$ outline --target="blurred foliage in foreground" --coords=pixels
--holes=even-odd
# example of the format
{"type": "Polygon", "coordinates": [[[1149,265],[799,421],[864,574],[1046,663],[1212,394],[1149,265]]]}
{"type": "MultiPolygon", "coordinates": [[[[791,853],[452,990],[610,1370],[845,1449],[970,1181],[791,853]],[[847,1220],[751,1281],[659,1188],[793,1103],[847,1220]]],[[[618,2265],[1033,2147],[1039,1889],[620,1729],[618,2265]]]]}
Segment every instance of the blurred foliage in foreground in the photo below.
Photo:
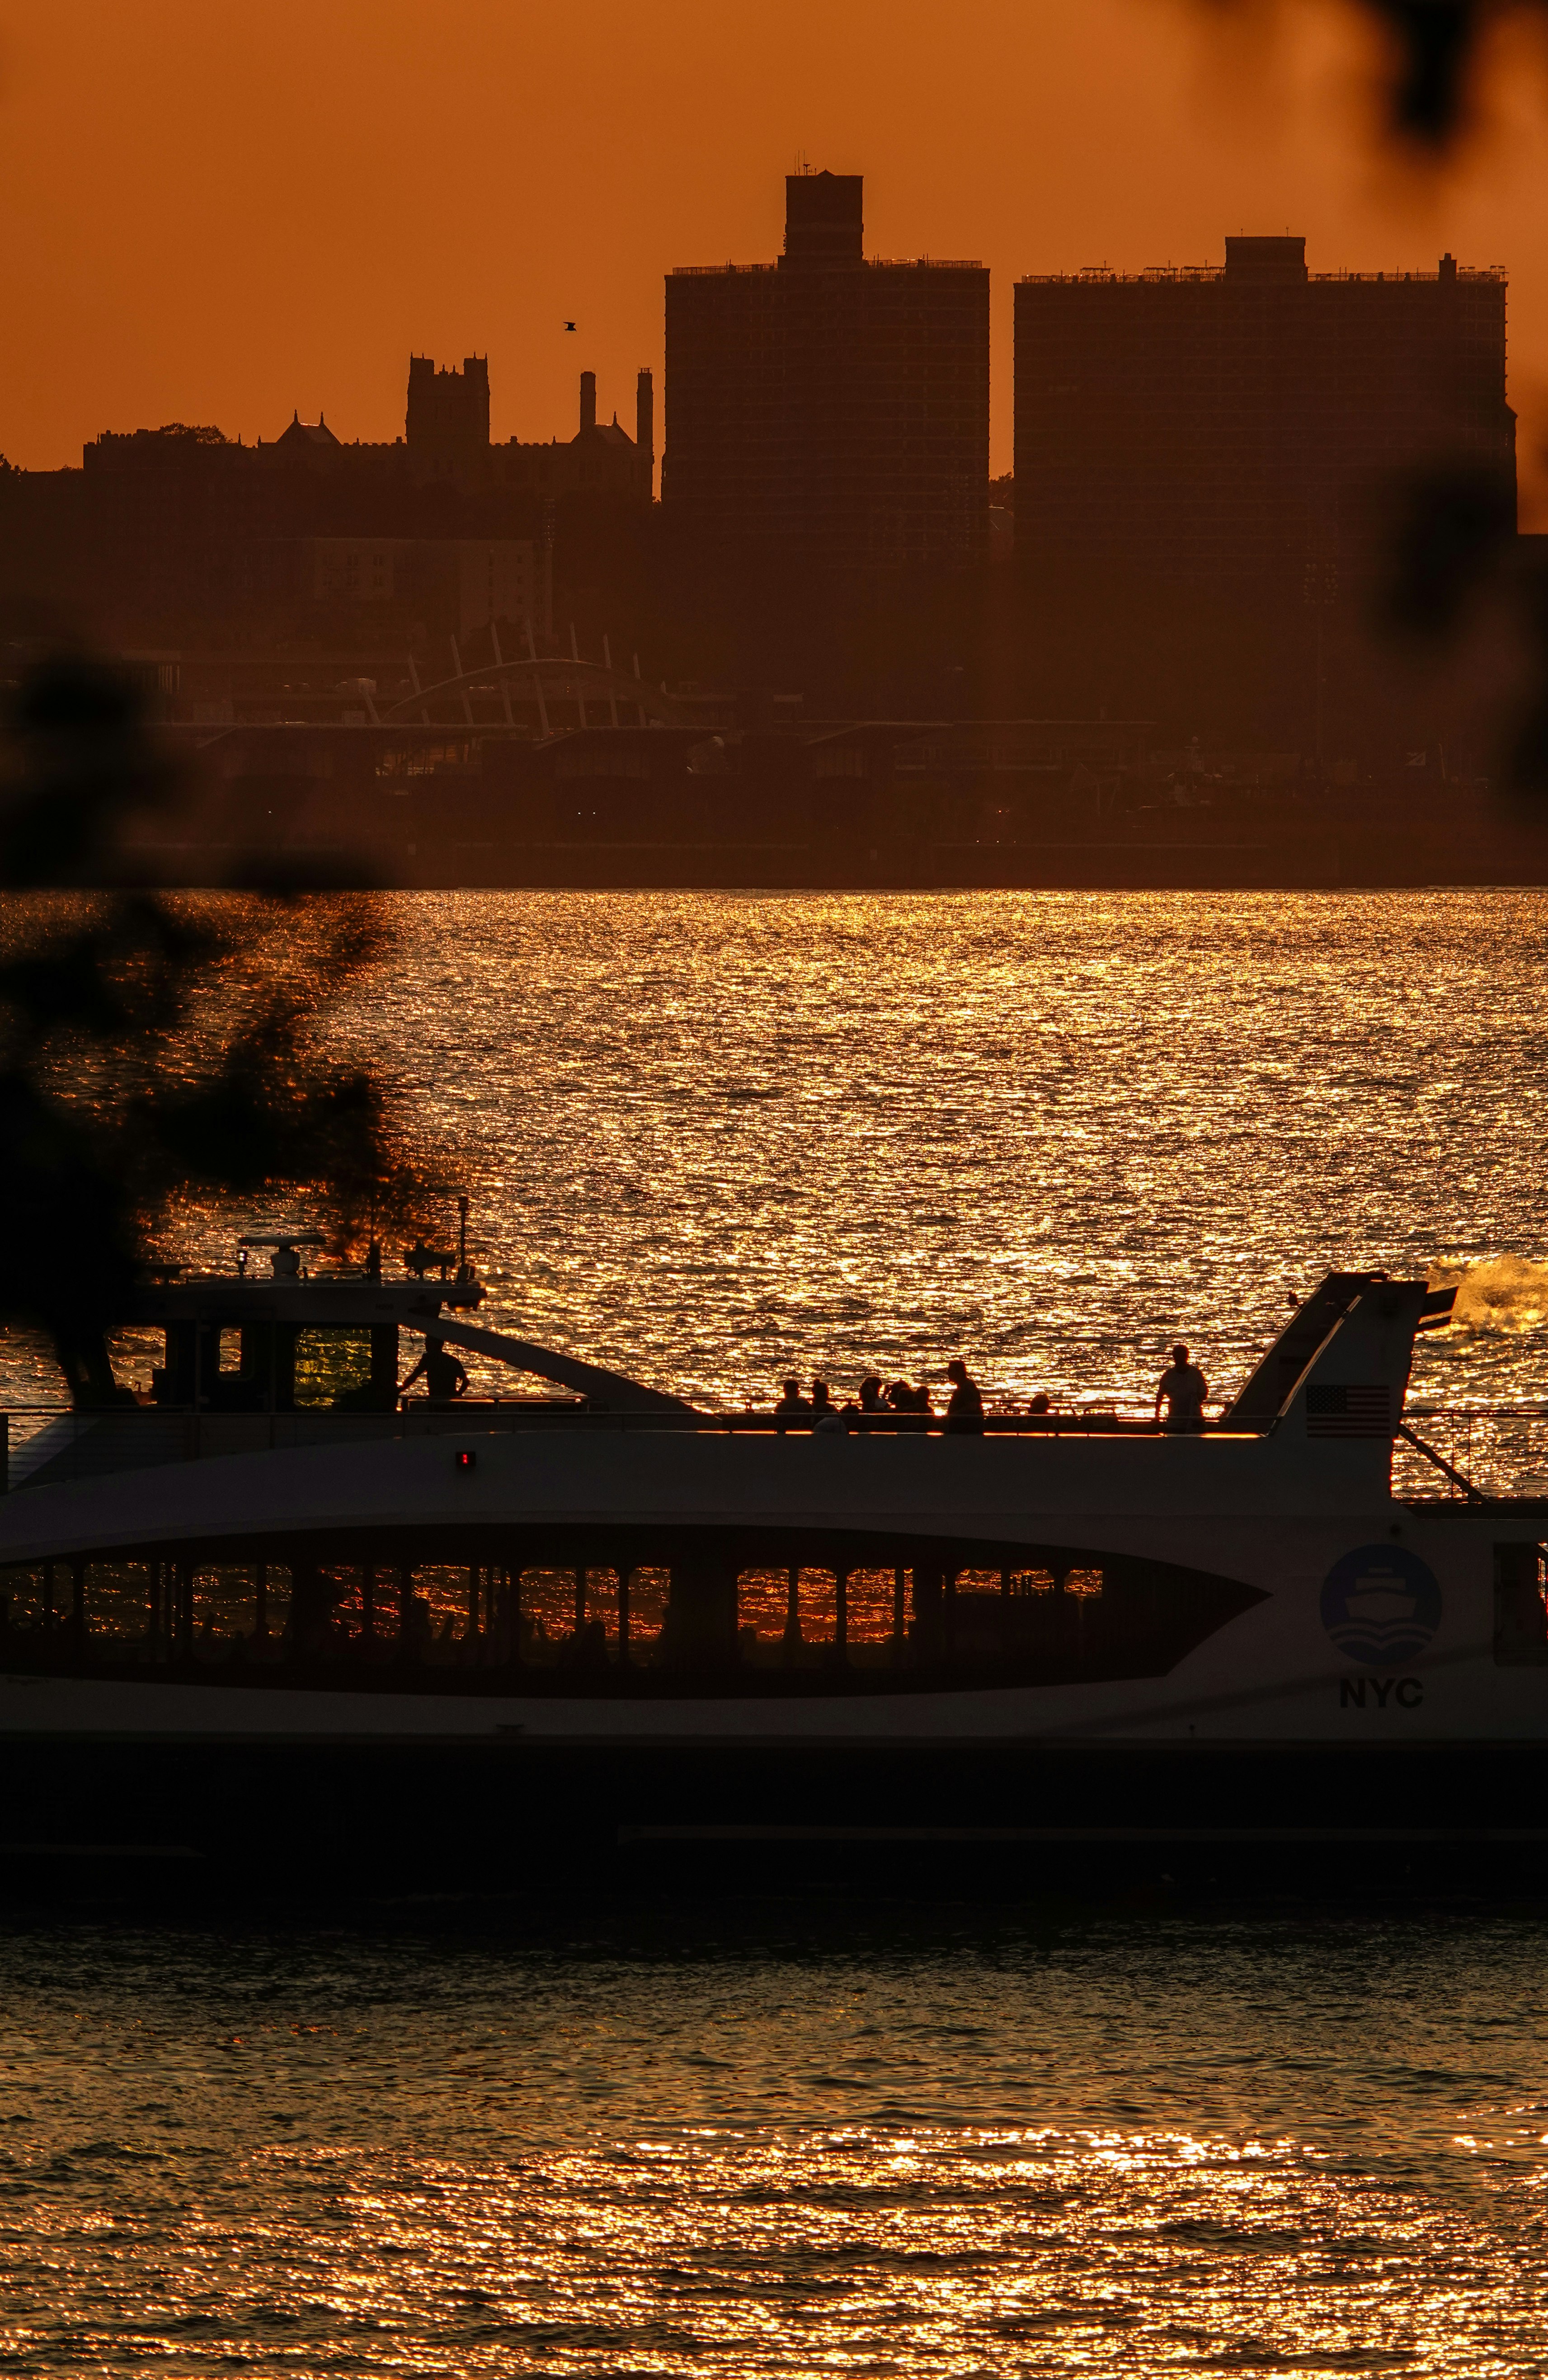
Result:
{"type": "Polygon", "coordinates": [[[155,746],[132,686],[110,669],[76,657],[34,660],[10,692],[0,768],[0,1317],[49,1331],[74,1394],[80,1392],[135,1276],[158,1255],[157,1226],[178,1196],[246,1197],[281,1206],[301,1197],[344,1253],[371,1228],[416,1230],[422,1186],[392,1142],[378,1086],[361,1070],[329,1057],[316,1035],[319,1014],[383,950],[385,926],[374,896],[355,892],[301,904],[298,885],[249,882],[230,900],[98,889],[122,871],[117,856],[128,822],[173,833],[179,791],[174,770],[155,746]]]}
{"type": "MultiPolygon", "coordinates": [[[[1384,104],[1389,132],[1420,152],[1444,153],[1468,127],[1487,35],[1505,18],[1539,18],[1548,30],[1548,0],[1347,0],[1347,5],[1374,24],[1383,40],[1390,62],[1384,79],[1384,104]]],[[[1266,0],[1198,0],[1206,15],[1263,13],[1266,0]]]]}
{"type": "Polygon", "coordinates": [[[1466,123],[1474,73],[1485,34],[1505,14],[1548,14],[1540,0],[1358,0],[1358,5],[1375,18],[1391,39],[1395,62],[1387,96],[1393,129],[1408,140],[1438,151],[1450,142],[1466,123]]]}
{"type": "MultiPolygon", "coordinates": [[[[1377,625],[1413,651],[1436,653],[1459,643],[1481,611],[1492,611],[1497,625],[1508,625],[1521,664],[1518,693],[1503,705],[1498,763],[1503,783],[1515,792],[1540,796],[1548,791],[1548,565],[1518,539],[1514,490],[1488,472],[1459,463],[1411,474],[1402,487],[1377,603],[1377,625]]],[[[1488,36],[1507,20],[1536,22],[1548,38],[1548,0],[1347,0],[1383,36],[1388,58],[1383,91],[1385,135],[1421,164],[1439,165],[1471,127],[1488,36]]],[[[1198,0],[1205,18],[1262,9],[1265,0],[1198,0]]],[[[1548,108],[1548,41],[1544,41],[1544,105],[1548,108]]]]}

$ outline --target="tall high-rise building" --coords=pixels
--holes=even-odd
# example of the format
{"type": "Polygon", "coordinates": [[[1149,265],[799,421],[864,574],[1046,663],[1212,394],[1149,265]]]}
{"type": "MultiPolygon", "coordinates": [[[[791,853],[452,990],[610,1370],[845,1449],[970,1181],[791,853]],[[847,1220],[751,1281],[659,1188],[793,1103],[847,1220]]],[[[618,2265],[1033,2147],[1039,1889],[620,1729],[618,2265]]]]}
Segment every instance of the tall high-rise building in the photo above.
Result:
{"type": "Polygon", "coordinates": [[[1156,268],[1129,277],[1102,268],[1021,279],[1015,290],[1015,472],[1017,562],[1032,587],[1058,601],[1085,591],[1101,602],[1131,595],[1258,608],[1326,600],[1334,584],[1359,576],[1393,474],[1433,465],[1478,467],[1514,491],[1514,417],[1505,401],[1505,278],[1499,269],[1463,269],[1447,254],[1433,273],[1308,273],[1301,237],[1227,237],[1224,266],[1156,268]]]}
{"type": "Polygon", "coordinates": [[[662,501],[680,525],[708,545],[778,547],[811,564],[840,568],[963,565],[984,556],[988,537],[989,271],[977,262],[875,261],[863,255],[862,177],[822,172],[787,177],[785,253],[774,263],[678,268],[666,277],[666,413],[662,501]]]}

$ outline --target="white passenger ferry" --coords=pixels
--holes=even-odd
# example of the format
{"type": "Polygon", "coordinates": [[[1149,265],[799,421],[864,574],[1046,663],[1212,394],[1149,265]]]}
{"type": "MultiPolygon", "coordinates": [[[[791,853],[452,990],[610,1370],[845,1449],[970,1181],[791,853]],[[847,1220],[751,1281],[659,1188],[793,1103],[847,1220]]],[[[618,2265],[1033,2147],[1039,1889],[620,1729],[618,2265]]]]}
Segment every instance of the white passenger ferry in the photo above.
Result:
{"type": "Polygon", "coordinates": [[[887,1882],[935,1870],[1026,1890],[1114,1874],[1366,1884],[1548,1879],[1548,1821],[1539,1797],[1548,1725],[1547,1500],[1482,1488],[1404,1418],[1415,1332],[1445,1322],[1452,1294],[1373,1273],[1332,1274],[1291,1316],[1218,1421],[1182,1434],[1107,1414],[991,1415],[981,1434],[953,1434],[924,1414],[853,1415],[842,1430],[701,1409],[474,1322],[484,1292],[465,1264],[449,1279],[305,1273],[297,1240],[273,1245],[269,1269],[148,1284],[129,1322],[158,1333],[161,1360],[140,1390],[94,1366],[91,1402],[51,1419],[14,1417],[0,1524],[0,1877],[197,1876],[221,1883],[509,1889],[621,1874],[820,1877],[837,1865],[887,1882]],[[562,1396],[429,1400],[398,1391],[403,1355],[436,1342],[495,1358],[562,1396]],[[1394,1442],[1433,1488],[1394,1491],[1394,1442]]]}

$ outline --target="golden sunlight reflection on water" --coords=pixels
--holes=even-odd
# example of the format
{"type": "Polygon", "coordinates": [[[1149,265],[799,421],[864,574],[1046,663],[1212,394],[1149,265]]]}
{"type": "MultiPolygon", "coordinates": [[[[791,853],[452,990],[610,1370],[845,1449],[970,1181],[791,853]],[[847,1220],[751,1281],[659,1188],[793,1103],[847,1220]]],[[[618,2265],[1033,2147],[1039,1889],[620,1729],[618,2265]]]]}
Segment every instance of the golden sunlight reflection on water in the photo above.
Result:
{"type": "MultiPolygon", "coordinates": [[[[474,1246],[493,1291],[483,1318],[708,1402],[765,1401],[786,1371],[822,1372],[849,1392],[866,1369],[941,1381],[949,1356],[967,1352],[994,1398],[1148,1401],[1165,1347],[1180,1331],[1221,1389],[1238,1381],[1286,1302],[1334,1266],[1444,1275],[1489,1264],[1463,1302],[1469,1327],[1422,1343],[1416,1395],[1506,1401],[1548,1394],[1542,1326],[1548,1310],[1542,1147],[1548,1081],[1548,894],[1444,891],[1383,894],[1081,894],[824,895],[461,893],[394,896],[395,945],[334,1028],[378,1066],[404,1129],[474,1196],[474,1246]]],[[[243,1214],[174,1218],[171,1253],[227,1264],[243,1214]]],[[[55,1391],[48,1361],[13,1336],[0,1378],[10,1395],[55,1391]]]]}
{"type": "Polygon", "coordinates": [[[1008,1919],[992,1912],[710,1915],[670,1904],[632,1920],[541,1921],[523,1937],[14,1928],[0,1947],[6,2220],[0,2228],[0,2361],[40,2374],[139,2369],[388,2374],[1021,2374],[1413,2370],[1429,2374],[1540,2373],[1548,2349],[1548,2288],[1541,2253],[1545,2116],[1541,1927],[1532,1922],[1008,1919]]]}

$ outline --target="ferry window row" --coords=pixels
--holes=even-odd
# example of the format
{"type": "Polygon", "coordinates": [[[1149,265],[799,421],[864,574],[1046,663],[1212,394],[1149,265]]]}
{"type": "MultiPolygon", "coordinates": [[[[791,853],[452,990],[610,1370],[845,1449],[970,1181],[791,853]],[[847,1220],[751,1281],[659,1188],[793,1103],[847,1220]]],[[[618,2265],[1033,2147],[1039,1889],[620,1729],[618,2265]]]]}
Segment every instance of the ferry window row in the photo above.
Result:
{"type": "Polygon", "coordinates": [[[494,1671],[574,1691],[672,1672],[712,1671],[777,1691],[817,1672],[883,1683],[945,1670],[981,1673],[974,1682],[1157,1675],[1259,1597],[1238,1583],[1167,1565],[1039,1548],[1018,1561],[745,1562],[692,1553],[675,1561],[610,1562],[347,1560],[228,1560],[142,1556],[15,1566],[0,1574],[0,1632],[8,1665],[56,1669],[119,1663],[281,1677],[299,1669],[410,1670],[426,1679],[494,1671]]]}

